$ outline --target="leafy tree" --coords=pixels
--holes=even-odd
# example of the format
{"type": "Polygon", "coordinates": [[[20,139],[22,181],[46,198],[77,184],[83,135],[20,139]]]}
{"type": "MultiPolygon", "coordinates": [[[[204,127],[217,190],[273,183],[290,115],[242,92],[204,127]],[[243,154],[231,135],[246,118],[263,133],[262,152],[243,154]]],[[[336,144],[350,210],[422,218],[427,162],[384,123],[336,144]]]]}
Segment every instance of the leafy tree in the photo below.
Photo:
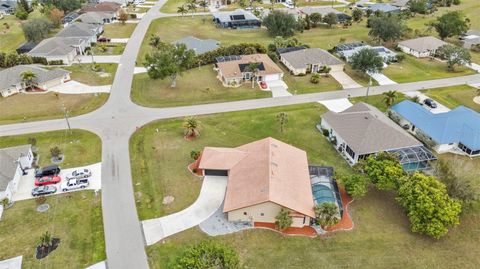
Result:
{"type": "Polygon", "coordinates": [[[58,159],[62,153],[61,149],[57,146],[50,148],[50,153],[52,158],[58,159]]]}
{"type": "Polygon", "coordinates": [[[368,18],[372,15],[373,11],[372,9],[367,9],[365,13],[365,16],[368,18]]]}
{"type": "Polygon", "coordinates": [[[31,88],[33,84],[33,81],[37,76],[34,72],[30,71],[25,71],[20,74],[20,78],[21,77],[24,87],[24,90],[28,89],[26,88],[31,88]]]}
{"type": "Polygon", "coordinates": [[[288,122],[288,114],[284,112],[281,112],[276,115],[277,122],[278,120],[280,127],[280,131],[282,134],[285,130],[285,126],[288,122]]]}
{"type": "Polygon", "coordinates": [[[347,176],[342,176],[340,177],[343,184],[348,194],[352,196],[354,198],[361,198],[367,193],[370,182],[368,178],[364,175],[359,173],[355,173],[347,176]]]}
{"type": "Polygon", "coordinates": [[[413,232],[422,233],[437,239],[443,236],[447,233],[449,228],[453,227],[459,224],[459,215],[461,211],[461,204],[448,196],[445,185],[432,176],[428,176],[418,172],[415,173],[402,183],[397,194],[397,201],[405,208],[408,217],[411,223],[411,228],[413,232]]]}
{"type": "Polygon", "coordinates": [[[327,24],[330,28],[331,27],[337,23],[338,21],[337,15],[334,13],[333,12],[326,14],[323,18],[323,22],[327,24]]]}
{"type": "Polygon", "coordinates": [[[351,56],[349,62],[353,69],[361,72],[365,74],[368,73],[377,73],[383,69],[383,58],[373,49],[366,48],[360,50],[351,56]]]}
{"type": "Polygon", "coordinates": [[[64,11],[66,13],[79,9],[82,6],[83,0],[45,0],[44,2],[44,6],[52,6],[64,11]]]}
{"type": "Polygon", "coordinates": [[[18,19],[22,20],[26,20],[28,17],[28,12],[26,11],[25,10],[20,4],[19,7],[18,5],[15,11],[15,15],[18,19]]]}
{"type": "Polygon", "coordinates": [[[178,14],[179,12],[182,16],[183,17],[187,12],[188,14],[188,11],[183,4],[182,6],[178,7],[177,12],[178,14]]]}
{"type": "Polygon", "coordinates": [[[361,160],[356,168],[362,171],[377,188],[383,190],[393,189],[397,189],[400,184],[400,182],[405,175],[402,167],[399,161],[394,155],[383,152],[376,155],[377,156],[371,155],[364,160],[361,160]]]}
{"type": "Polygon", "coordinates": [[[382,14],[381,16],[371,16],[368,20],[368,24],[371,28],[369,35],[384,42],[392,42],[402,37],[406,29],[402,19],[398,16],[394,15],[386,15],[382,14]]]}
{"type": "Polygon", "coordinates": [[[172,267],[176,269],[182,269],[186,268],[193,269],[217,268],[226,269],[237,269],[240,265],[238,254],[229,246],[213,241],[203,241],[198,244],[187,247],[179,257],[175,261],[172,267]]]}
{"type": "Polygon", "coordinates": [[[33,11],[33,9],[27,0],[20,0],[17,2],[19,6],[21,6],[24,11],[28,13],[34,12],[33,11]]]}
{"type": "Polygon", "coordinates": [[[397,91],[392,90],[387,92],[382,93],[383,97],[383,99],[382,100],[387,107],[391,107],[395,102],[398,97],[398,95],[397,91]]]}
{"type": "Polygon", "coordinates": [[[64,16],[64,11],[56,8],[52,8],[49,13],[49,19],[50,19],[54,26],[58,28],[61,25],[62,19],[64,16]]]}
{"type": "Polygon", "coordinates": [[[288,37],[293,36],[297,26],[297,22],[292,14],[288,14],[280,11],[274,10],[267,15],[263,20],[263,24],[267,29],[268,33],[272,36],[277,36],[288,37]]]}
{"type": "Polygon", "coordinates": [[[324,228],[333,226],[337,224],[340,220],[339,215],[339,211],[338,207],[335,203],[329,202],[323,202],[322,204],[316,205],[314,210],[315,212],[316,220],[320,226],[321,225],[324,228]]]}
{"type": "Polygon", "coordinates": [[[276,216],[275,219],[276,219],[275,223],[277,227],[279,230],[283,230],[291,226],[293,222],[292,216],[290,216],[290,212],[288,209],[284,208],[282,208],[276,216]]]}
{"type": "Polygon", "coordinates": [[[435,29],[442,40],[448,37],[457,36],[465,33],[469,29],[469,25],[467,24],[468,20],[464,18],[461,12],[456,11],[452,11],[446,13],[438,18],[433,22],[429,24],[435,29]]]}
{"type": "Polygon", "coordinates": [[[118,17],[118,19],[122,24],[126,24],[125,23],[128,19],[129,15],[128,14],[125,10],[121,9],[120,9],[118,17]]]}
{"type": "Polygon", "coordinates": [[[245,71],[250,72],[251,74],[251,78],[250,78],[252,82],[252,89],[254,88],[254,84],[256,80],[257,75],[258,75],[260,63],[256,62],[250,62],[246,68],[245,71]]]}
{"type": "Polygon", "coordinates": [[[304,45],[295,37],[284,38],[280,36],[278,36],[274,38],[274,42],[268,46],[270,51],[275,51],[280,48],[284,48],[300,46],[304,45]]]}
{"type": "Polygon", "coordinates": [[[411,13],[412,12],[414,14],[418,13],[422,14],[426,14],[428,10],[428,4],[427,0],[409,0],[407,4],[408,7],[411,13]]]}
{"type": "Polygon", "coordinates": [[[462,65],[471,64],[471,57],[470,53],[467,49],[447,44],[448,45],[444,45],[437,49],[436,54],[439,57],[447,62],[447,69],[451,71],[453,71],[455,67],[455,65],[462,65]]]}
{"type": "Polygon", "coordinates": [[[161,40],[160,36],[156,35],[157,34],[152,34],[150,37],[149,42],[149,46],[151,46],[153,48],[159,48],[160,44],[161,44],[161,40]]]}
{"type": "Polygon", "coordinates": [[[322,15],[320,13],[314,12],[316,13],[312,13],[309,17],[310,22],[314,25],[312,26],[315,27],[322,21],[322,15]]]}
{"type": "Polygon", "coordinates": [[[38,19],[33,19],[26,22],[26,23],[22,24],[22,27],[26,40],[36,43],[37,43],[48,37],[48,35],[50,31],[53,27],[53,23],[46,19],[42,18],[36,18],[38,19]]]}
{"type": "Polygon", "coordinates": [[[179,75],[193,65],[195,58],[195,54],[193,50],[189,50],[184,44],[179,44],[173,45],[168,43],[160,42],[159,48],[150,53],[145,56],[145,62],[144,64],[147,69],[149,77],[155,79],[163,79],[167,77],[170,77],[172,81],[171,85],[172,89],[176,87],[176,80],[179,75]]]}
{"type": "Polygon", "coordinates": [[[198,118],[191,116],[193,117],[187,117],[185,118],[183,123],[184,133],[185,137],[190,137],[194,138],[200,135],[200,122],[196,119],[198,118]]]}
{"type": "Polygon", "coordinates": [[[356,9],[353,9],[352,13],[352,17],[355,22],[358,22],[362,20],[363,15],[364,15],[362,10],[358,8],[354,8],[356,9]]]}

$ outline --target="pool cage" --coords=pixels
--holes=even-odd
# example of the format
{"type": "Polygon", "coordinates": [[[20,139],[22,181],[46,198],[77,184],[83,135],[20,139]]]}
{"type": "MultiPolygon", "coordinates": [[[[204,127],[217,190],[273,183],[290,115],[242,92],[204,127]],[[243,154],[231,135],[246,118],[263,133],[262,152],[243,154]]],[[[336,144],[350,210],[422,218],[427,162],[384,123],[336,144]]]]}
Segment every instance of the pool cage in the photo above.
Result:
{"type": "Polygon", "coordinates": [[[311,183],[313,197],[316,205],[320,204],[324,202],[331,202],[337,204],[339,211],[340,217],[343,217],[343,205],[340,192],[339,191],[338,186],[335,180],[333,180],[333,167],[321,166],[309,166],[309,171],[311,183]]]}
{"type": "Polygon", "coordinates": [[[425,170],[430,168],[429,162],[437,159],[435,155],[424,146],[417,146],[415,147],[411,147],[399,149],[392,150],[388,151],[388,152],[396,155],[401,164],[405,172],[418,171],[425,170]]]}

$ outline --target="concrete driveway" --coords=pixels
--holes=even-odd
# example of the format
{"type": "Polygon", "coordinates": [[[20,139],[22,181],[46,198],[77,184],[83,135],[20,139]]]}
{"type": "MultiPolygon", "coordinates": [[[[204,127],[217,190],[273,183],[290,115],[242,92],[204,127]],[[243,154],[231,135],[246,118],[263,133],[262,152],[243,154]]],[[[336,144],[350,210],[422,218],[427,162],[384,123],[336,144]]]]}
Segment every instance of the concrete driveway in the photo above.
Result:
{"type": "Polygon", "coordinates": [[[329,110],[335,112],[341,112],[347,109],[353,105],[347,98],[343,98],[339,99],[336,99],[321,101],[318,102],[323,105],[329,110]]]}
{"type": "MultiPolygon", "coordinates": [[[[94,61],[97,63],[119,63],[122,56],[123,55],[94,55],[93,60],[94,61]]],[[[80,56],[77,56],[75,60],[76,60],[75,63],[79,61],[77,60],[80,60],[80,63],[92,63],[92,56],[90,55],[84,55],[80,56]]]]}
{"type": "Polygon", "coordinates": [[[373,74],[369,74],[373,79],[377,81],[379,85],[390,85],[397,84],[396,82],[388,78],[388,77],[381,73],[375,73],[373,74]]]}
{"type": "Polygon", "coordinates": [[[428,98],[433,99],[418,91],[411,91],[409,92],[405,92],[405,96],[406,95],[413,98],[413,97],[418,96],[420,104],[422,104],[423,107],[435,114],[447,112],[451,110],[447,107],[438,102],[439,101],[433,100],[436,102],[437,106],[437,108],[431,108],[425,105],[423,105],[423,101],[428,98]]]}
{"type": "MultiPolygon", "coordinates": [[[[111,38],[110,42],[113,43],[127,43],[129,40],[129,38],[111,38]]],[[[138,21],[135,21],[135,23],[138,23],[138,21]]]]}
{"type": "MultiPolygon", "coordinates": [[[[12,198],[13,201],[18,201],[30,199],[34,198],[31,194],[32,189],[35,187],[34,182],[34,169],[29,169],[27,175],[21,177],[17,191],[14,194],[12,198]]],[[[74,168],[64,169],[61,170],[60,175],[62,182],[66,179],[66,175],[70,173],[74,170],[80,168],[87,168],[92,171],[92,175],[89,186],[85,189],[96,190],[101,189],[101,163],[97,163],[91,165],[74,168]]],[[[57,191],[54,195],[64,193],[60,188],[60,183],[54,185],[57,187],[57,191]]],[[[82,190],[81,188],[77,190],[82,190]]]]}
{"type": "Polygon", "coordinates": [[[333,71],[329,73],[329,74],[342,85],[343,89],[359,88],[363,87],[355,81],[350,77],[343,71],[333,71]]]}
{"type": "Polygon", "coordinates": [[[224,176],[205,176],[203,182],[199,197],[197,199],[191,206],[181,211],[164,217],[142,221],[143,232],[145,239],[147,245],[151,245],[167,237],[185,230],[200,224],[214,214],[218,208],[222,205],[224,199],[228,177],[224,176]]]}
{"type": "Polygon", "coordinates": [[[109,93],[111,89],[111,85],[94,86],[90,86],[73,80],[60,85],[55,86],[49,89],[49,91],[51,91],[66,94],[74,94],[95,93],[109,93]]]}
{"type": "Polygon", "coordinates": [[[278,80],[276,81],[268,81],[267,83],[268,91],[269,89],[272,93],[272,97],[277,97],[292,96],[292,95],[288,90],[288,85],[282,80],[278,80]]]}

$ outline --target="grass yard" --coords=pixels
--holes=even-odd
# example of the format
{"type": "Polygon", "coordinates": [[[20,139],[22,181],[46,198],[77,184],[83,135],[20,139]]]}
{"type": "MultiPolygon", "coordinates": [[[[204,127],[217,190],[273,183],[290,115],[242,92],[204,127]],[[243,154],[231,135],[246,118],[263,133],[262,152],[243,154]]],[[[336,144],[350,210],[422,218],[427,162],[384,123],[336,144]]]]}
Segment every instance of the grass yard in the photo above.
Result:
{"type": "Polygon", "coordinates": [[[109,24],[105,24],[104,27],[104,31],[103,36],[110,38],[129,38],[132,34],[137,24],[133,23],[124,23],[126,24],[118,23],[111,23],[109,24]]]}
{"type": "Polygon", "coordinates": [[[337,90],[341,90],[342,86],[331,76],[326,77],[321,74],[320,77],[320,81],[317,85],[310,82],[310,77],[311,79],[312,74],[308,74],[304,76],[297,76],[291,75],[286,71],[283,79],[287,84],[289,86],[288,91],[293,94],[300,94],[320,92],[337,90]]]}
{"type": "Polygon", "coordinates": [[[147,219],[173,213],[185,208],[194,202],[198,196],[201,185],[201,180],[191,175],[187,169],[187,165],[193,161],[190,157],[191,150],[200,150],[207,146],[234,147],[256,140],[271,136],[307,151],[310,164],[325,165],[333,165],[337,170],[349,173],[350,169],[347,164],[315,127],[319,120],[319,116],[327,110],[319,104],[310,104],[219,114],[199,117],[202,128],[200,137],[192,141],[187,141],[183,138],[182,119],[176,119],[159,121],[140,128],[132,137],[130,141],[130,147],[133,179],[138,212],[140,219],[147,219]],[[287,112],[289,120],[286,126],[286,132],[280,133],[276,115],[280,112],[287,112]],[[162,205],[163,196],[171,195],[175,198],[174,202],[168,205],[162,205]]]}
{"type": "Polygon", "coordinates": [[[93,86],[108,85],[112,84],[114,79],[118,64],[114,63],[101,63],[97,64],[102,68],[102,72],[96,72],[92,70],[92,64],[73,64],[70,66],[61,67],[64,69],[72,72],[70,75],[71,79],[85,84],[93,86]]]}
{"type": "Polygon", "coordinates": [[[473,99],[477,94],[477,89],[466,85],[459,85],[461,86],[456,86],[440,88],[426,90],[422,92],[436,100],[447,107],[452,109],[457,107],[463,105],[479,112],[480,112],[480,105],[474,102],[473,99]]]}
{"type": "Polygon", "coordinates": [[[464,67],[456,67],[454,71],[447,71],[446,64],[435,60],[427,59],[420,59],[407,55],[406,58],[400,63],[394,63],[385,68],[382,73],[394,81],[400,83],[437,79],[475,74],[474,70],[464,67]]]}
{"type": "Polygon", "coordinates": [[[0,260],[12,258],[23,254],[22,268],[84,268],[106,259],[102,218],[101,201],[101,194],[95,195],[93,191],[82,191],[62,195],[48,196],[46,202],[51,206],[47,212],[41,213],[36,211],[37,205],[35,199],[17,202],[10,208],[4,211],[0,227],[0,236],[2,244],[0,244],[0,260]],[[34,256],[36,247],[42,234],[48,231],[54,236],[61,240],[58,248],[43,259],[37,260],[34,256]]]}
{"type": "Polygon", "coordinates": [[[177,84],[176,88],[170,88],[171,80],[168,78],[161,80],[154,80],[149,78],[147,74],[138,74],[134,76],[131,95],[132,100],[139,105],[151,107],[165,107],[189,105],[208,103],[240,100],[247,99],[271,97],[271,92],[262,91],[256,84],[254,89],[251,88],[251,83],[247,83],[237,88],[224,87],[216,77],[216,72],[212,69],[212,65],[208,65],[200,68],[193,68],[177,78],[177,84]]]}
{"type": "Polygon", "coordinates": [[[0,124],[9,124],[17,122],[24,122],[60,118],[64,117],[62,105],[65,105],[68,111],[70,116],[74,116],[90,112],[102,106],[107,100],[109,95],[105,93],[97,94],[58,94],[58,98],[54,93],[50,92],[45,94],[18,94],[5,98],[0,98],[0,124]]]}
{"type": "Polygon", "coordinates": [[[97,43],[93,48],[94,55],[120,55],[124,52],[126,44],[122,43],[105,43],[105,51],[102,49],[101,48],[100,44],[103,44],[101,43],[97,43]]]}
{"type": "MultiPolygon", "coordinates": [[[[372,95],[367,98],[363,97],[356,97],[348,99],[353,103],[360,102],[365,102],[371,105],[376,107],[380,110],[384,112],[389,108],[384,104],[383,95],[372,95]]],[[[396,104],[404,100],[408,99],[408,97],[401,93],[397,93],[397,97],[394,103],[395,104],[396,104]]]]}
{"type": "MultiPolygon", "coordinates": [[[[355,81],[359,84],[365,87],[368,86],[370,79],[371,78],[367,75],[353,69],[352,69],[350,65],[346,64],[344,69],[346,69],[343,71],[355,81]]],[[[377,86],[379,85],[377,81],[373,79],[371,79],[371,85],[373,86],[377,86]]]]}
{"type": "Polygon", "coordinates": [[[27,144],[30,137],[36,138],[37,141],[36,146],[38,150],[39,162],[39,166],[50,165],[50,148],[57,146],[60,148],[65,156],[65,160],[59,165],[63,168],[76,167],[96,163],[101,161],[101,141],[99,137],[92,133],[87,131],[74,129],[70,133],[66,130],[29,134],[14,136],[8,136],[0,137],[0,148],[10,147],[27,144]]]}
{"type": "Polygon", "coordinates": [[[3,16],[3,19],[0,19],[0,51],[5,52],[15,51],[21,44],[25,42],[25,39],[21,25],[21,21],[13,15],[3,16]]]}

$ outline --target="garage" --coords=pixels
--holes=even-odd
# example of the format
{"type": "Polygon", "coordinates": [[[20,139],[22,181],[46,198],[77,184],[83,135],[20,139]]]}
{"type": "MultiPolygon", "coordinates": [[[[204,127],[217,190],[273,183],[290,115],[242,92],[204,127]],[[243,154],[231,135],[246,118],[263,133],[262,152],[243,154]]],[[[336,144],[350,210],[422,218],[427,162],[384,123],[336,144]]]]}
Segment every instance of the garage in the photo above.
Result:
{"type": "Polygon", "coordinates": [[[263,81],[267,81],[265,82],[272,81],[281,80],[282,78],[282,74],[273,74],[269,75],[265,75],[263,78],[263,81]]]}
{"type": "Polygon", "coordinates": [[[206,169],[204,172],[205,176],[228,176],[228,170],[218,170],[210,169],[206,169]]]}

